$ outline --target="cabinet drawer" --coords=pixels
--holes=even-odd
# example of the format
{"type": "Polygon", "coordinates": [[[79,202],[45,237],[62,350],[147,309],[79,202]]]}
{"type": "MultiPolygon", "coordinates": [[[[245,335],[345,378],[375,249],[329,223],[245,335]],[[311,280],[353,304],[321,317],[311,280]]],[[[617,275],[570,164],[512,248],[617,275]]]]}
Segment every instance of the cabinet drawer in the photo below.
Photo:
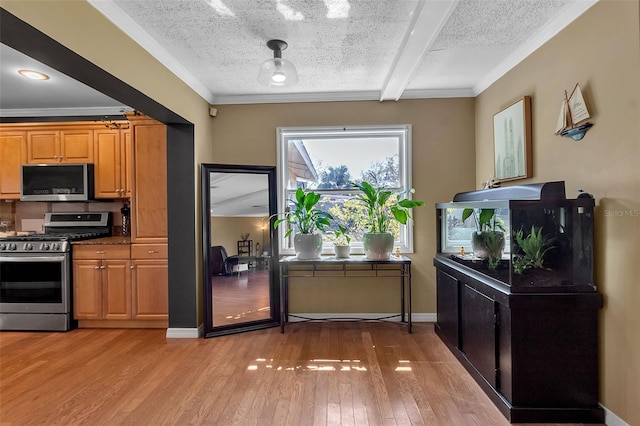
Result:
{"type": "Polygon", "coordinates": [[[168,259],[168,248],[167,244],[131,244],[131,259],[168,259]]]}
{"type": "Polygon", "coordinates": [[[114,245],[96,244],[94,245],[75,245],[73,248],[72,255],[73,259],[130,259],[130,245],[114,245]]]}

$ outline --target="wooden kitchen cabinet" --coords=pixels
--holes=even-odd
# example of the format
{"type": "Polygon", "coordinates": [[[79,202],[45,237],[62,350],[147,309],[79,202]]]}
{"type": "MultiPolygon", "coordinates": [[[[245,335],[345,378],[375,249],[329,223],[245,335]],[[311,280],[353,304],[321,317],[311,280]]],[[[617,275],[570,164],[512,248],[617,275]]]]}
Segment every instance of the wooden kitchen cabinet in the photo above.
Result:
{"type": "Polygon", "coordinates": [[[31,130],[27,132],[27,163],[32,164],[69,163],[75,164],[88,163],[93,163],[94,159],[93,154],[93,130],[89,129],[68,129],[66,130],[31,130]]]}
{"type": "Polygon", "coordinates": [[[128,320],[132,318],[131,299],[131,271],[130,250],[128,245],[74,245],[73,256],[74,318],[80,320],[128,320]]]}
{"type": "Polygon", "coordinates": [[[132,262],[132,318],[142,320],[168,320],[168,260],[146,260],[134,259],[132,262]]]}
{"type": "Polygon", "coordinates": [[[105,130],[94,130],[94,162],[95,184],[95,198],[131,198],[131,134],[129,129],[103,129],[105,130]]]}
{"type": "Polygon", "coordinates": [[[126,327],[149,328],[166,327],[168,320],[168,265],[166,244],[73,244],[73,254],[74,318],[80,320],[79,327],[126,327]]]}
{"type": "Polygon", "coordinates": [[[76,260],[74,264],[74,319],[89,319],[124,320],[131,319],[131,277],[129,260],[76,260]]]}
{"type": "Polygon", "coordinates": [[[21,164],[26,163],[26,132],[20,131],[2,131],[0,134],[0,199],[20,199],[21,181],[21,164]]]}
{"type": "Polygon", "coordinates": [[[166,156],[166,126],[153,120],[141,120],[131,121],[132,127],[132,160],[133,166],[131,208],[131,239],[133,243],[167,243],[167,184],[166,169],[167,165],[166,156]]]}
{"type": "Polygon", "coordinates": [[[132,310],[134,319],[149,320],[168,320],[168,244],[131,244],[132,268],[132,310]]]}

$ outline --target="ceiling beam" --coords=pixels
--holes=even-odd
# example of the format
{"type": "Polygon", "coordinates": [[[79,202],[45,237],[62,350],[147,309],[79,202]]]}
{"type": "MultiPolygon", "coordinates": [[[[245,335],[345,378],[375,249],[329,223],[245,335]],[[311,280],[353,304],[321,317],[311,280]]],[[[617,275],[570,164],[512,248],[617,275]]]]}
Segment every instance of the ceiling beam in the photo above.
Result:
{"type": "Polygon", "coordinates": [[[401,96],[418,66],[423,59],[424,55],[436,38],[460,0],[420,0],[416,8],[412,13],[412,18],[401,45],[395,57],[380,94],[380,101],[389,100],[398,100],[401,96]]]}

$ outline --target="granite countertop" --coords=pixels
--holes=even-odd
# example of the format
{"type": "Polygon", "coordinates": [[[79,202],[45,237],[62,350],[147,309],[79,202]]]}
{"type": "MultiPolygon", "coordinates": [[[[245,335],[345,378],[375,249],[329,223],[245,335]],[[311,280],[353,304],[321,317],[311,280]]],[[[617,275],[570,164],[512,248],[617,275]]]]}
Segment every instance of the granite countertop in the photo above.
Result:
{"type": "Polygon", "coordinates": [[[106,244],[115,245],[127,245],[131,243],[130,237],[120,236],[109,236],[111,237],[106,237],[91,239],[76,241],[72,241],[72,245],[108,245],[106,244]]]}

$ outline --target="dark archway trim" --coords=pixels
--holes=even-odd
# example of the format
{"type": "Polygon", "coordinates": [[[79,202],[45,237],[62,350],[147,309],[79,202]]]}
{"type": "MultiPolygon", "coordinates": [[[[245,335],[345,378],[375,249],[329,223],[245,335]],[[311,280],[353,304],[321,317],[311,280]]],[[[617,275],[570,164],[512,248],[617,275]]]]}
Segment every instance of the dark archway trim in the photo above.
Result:
{"type": "Polygon", "coordinates": [[[33,58],[97,90],[114,99],[168,125],[167,140],[167,181],[169,256],[169,328],[198,328],[198,318],[196,268],[196,231],[195,214],[196,204],[194,184],[195,180],[194,153],[194,126],[190,122],[131,86],[120,80],[0,7],[0,42],[33,58]]]}

